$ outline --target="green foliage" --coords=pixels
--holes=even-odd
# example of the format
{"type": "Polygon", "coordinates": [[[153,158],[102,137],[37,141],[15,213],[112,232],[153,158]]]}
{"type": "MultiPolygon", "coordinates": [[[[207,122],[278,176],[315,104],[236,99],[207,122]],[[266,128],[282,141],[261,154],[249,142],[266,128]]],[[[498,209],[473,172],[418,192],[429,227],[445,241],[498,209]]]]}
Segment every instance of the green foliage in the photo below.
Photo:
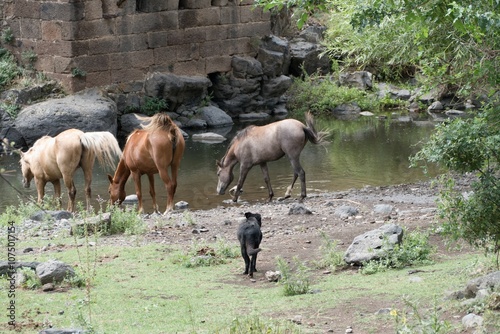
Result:
{"type": "Polygon", "coordinates": [[[20,201],[20,203],[17,207],[13,206],[8,206],[0,216],[0,226],[6,226],[10,222],[14,222],[17,224],[28,218],[34,214],[35,212],[40,211],[40,207],[36,203],[35,201],[31,201],[26,203],[20,201]]]}
{"type": "Polygon", "coordinates": [[[172,262],[176,264],[180,264],[186,268],[192,268],[212,266],[218,265],[226,263],[228,259],[239,257],[238,248],[228,245],[225,240],[220,240],[216,243],[211,245],[194,243],[191,246],[187,251],[180,251],[173,255],[172,262]]]}
{"type": "Polygon", "coordinates": [[[0,89],[4,89],[10,85],[21,73],[21,71],[16,62],[13,56],[9,52],[0,57],[0,89]]]}
{"type": "Polygon", "coordinates": [[[22,60],[26,63],[26,65],[29,69],[33,69],[34,65],[38,58],[38,55],[32,50],[25,50],[27,51],[23,51],[21,55],[22,60]]]}
{"type": "Polygon", "coordinates": [[[309,293],[310,291],[310,283],[309,270],[303,263],[299,262],[298,258],[294,257],[293,260],[295,266],[295,270],[292,269],[285,259],[278,257],[277,260],[277,267],[281,274],[280,283],[283,287],[283,294],[286,296],[292,296],[309,293]]]}
{"type": "Polygon", "coordinates": [[[428,333],[441,334],[450,333],[453,328],[449,322],[445,320],[441,320],[442,314],[441,308],[438,304],[436,299],[434,299],[434,303],[432,308],[425,312],[422,312],[422,308],[415,302],[409,300],[407,296],[402,300],[404,300],[406,308],[402,310],[393,309],[390,313],[394,318],[396,330],[396,333],[401,334],[428,333]]]}
{"type": "MultiPolygon", "coordinates": [[[[257,316],[251,317],[239,317],[234,319],[231,324],[229,330],[229,334],[291,334],[300,333],[301,331],[293,326],[293,324],[282,324],[274,320],[263,320],[257,316]]],[[[222,331],[221,333],[226,333],[226,331],[222,331]]],[[[216,333],[219,333],[217,330],[216,333]]]]}
{"type": "Polygon", "coordinates": [[[23,268],[19,270],[18,275],[20,275],[24,276],[24,279],[21,285],[23,287],[27,289],[34,290],[40,288],[42,285],[40,280],[33,269],[29,268],[23,268]]]}
{"type": "Polygon", "coordinates": [[[3,102],[0,102],[0,109],[2,109],[8,114],[11,119],[15,119],[17,116],[20,109],[20,106],[16,104],[3,102]]]}
{"type": "Polygon", "coordinates": [[[376,260],[369,261],[363,264],[363,267],[360,272],[367,275],[373,274],[391,269],[399,269],[416,265],[427,265],[433,263],[431,256],[435,253],[435,248],[430,245],[428,234],[418,231],[414,231],[405,235],[402,243],[393,247],[393,248],[388,245],[382,247],[385,251],[383,256],[376,260]]]}
{"type": "Polygon", "coordinates": [[[149,116],[153,116],[155,114],[164,110],[168,109],[168,105],[167,101],[161,98],[155,97],[150,97],[146,96],[144,99],[144,103],[141,107],[141,111],[145,114],[149,116]]]}
{"type": "Polygon", "coordinates": [[[487,107],[479,116],[471,119],[459,119],[439,125],[427,144],[412,159],[413,166],[430,162],[437,163],[445,167],[450,171],[463,174],[468,173],[473,173],[477,175],[477,179],[471,183],[471,192],[464,194],[455,190],[452,174],[443,177],[442,181],[443,186],[438,207],[440,215],[445,221],[443,225],[443,233],[455,240],[462,238],[472,245],[483,248],[486,252],[493,251],[497,256],[497,268],[500,251],[500,179],[500,125],[499,106],[487,107]]]}
{"type": "Polygon", "coordinates": [[[9,44],[13,42],[14,40],[14,36],[11,28],[10,27],[6,27],[8,28],[3,29],[0,37],[0,41],[5,44],[9,44]]]}
{"type": "Polygon", "coordinates": [[[315,262],[315,265],[319,268],[329,268],[333,270],[344,267],[346,264],[344,260],[344,256],[343,252],[338,249],[338,245],[336,241],[331,240],[325,232],[321,232],[321,236],[323,241],[321,248],[322,255],[321,259],[315,262]]]}
{"type": "Polygon", "coordinates": [[[309,110],[314,114],[327,114],[339,105],[347,103],[357,103],[362,110],[376,111],[379,107],[378,101],[363,90],[343,86],[339,86],[334,82],[327,78],[315,76],[307,76],[302,80],[296,79],[288,91],[289,98],[287,106],[293,114],[303,114],[309,110]]]}
{"type": "Polygon", "coordinates": [[[260,6],[265,11],[279,12],[285,7],[289,8],[293,8],[293,13],[291,17],[296,19],[297,28],[301,29],[307,21],[310,16],[315,12],[326,12],[330,8],[329,1],[321,0],[256,0],[254,2],[255,6],[260,6]]]}
{"type": "Polygon", "coordinates": [[[72,77],[81,77],[81,78],[85,77],[87,73],[83,69],[76,67],[74,69],[73,67],[71,71],[72,77]]]}
{"type": "Polygon", "coordinates": [[[121,208],[117,206],[111,206],[111,226],[106,233],[111,234],[116,234],[123,233],[127,235],[135,235],[143,233],[145,230],[145,224],[138,213],[135,208],[127,207],[121,208]]]}

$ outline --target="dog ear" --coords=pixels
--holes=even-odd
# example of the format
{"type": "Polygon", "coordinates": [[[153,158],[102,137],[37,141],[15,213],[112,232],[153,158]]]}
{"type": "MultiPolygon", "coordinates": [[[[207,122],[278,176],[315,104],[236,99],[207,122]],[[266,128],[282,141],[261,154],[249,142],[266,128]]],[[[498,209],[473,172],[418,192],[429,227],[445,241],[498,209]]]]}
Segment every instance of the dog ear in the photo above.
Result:
{"type": "Polygon", "coordinates": [[[244,214],[247,219],[251,217],[252,217],[252,213],[251,212],[248,212],[244,213],[244,214]]]}

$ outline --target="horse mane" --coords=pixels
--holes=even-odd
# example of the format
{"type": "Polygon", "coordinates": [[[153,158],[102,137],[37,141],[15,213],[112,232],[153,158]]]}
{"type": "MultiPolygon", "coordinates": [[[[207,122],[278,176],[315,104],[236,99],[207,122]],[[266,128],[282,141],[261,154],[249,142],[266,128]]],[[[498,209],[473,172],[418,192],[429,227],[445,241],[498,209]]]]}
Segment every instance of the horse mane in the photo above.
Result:
{"type": "Polygon", "coordinates": [[[236,142],[243,139],[248,135],[249,129],[253,128],[254,126],[255,125],[251,125],[239,131],[238,131],[229,144],[225,154],[220,161],[223,164],[226,157],[233,146],[236,142]]]}
{"type": "MultiPolygon", "coordinates": [[[[150,133],[158,130],[163,131],[169,134],[169,138],[175,146],[176,140],[179,136],[182,136],[182,134],[177,126],[168,115],[167,113],[158,113],[150,117],[146,117],[136,116],[139,120],[144,121],[148,121],[148,124],[142,126],[142,130],[150,133]]],[[[138,131],[137,129],[133,132],[138,131]]]]}

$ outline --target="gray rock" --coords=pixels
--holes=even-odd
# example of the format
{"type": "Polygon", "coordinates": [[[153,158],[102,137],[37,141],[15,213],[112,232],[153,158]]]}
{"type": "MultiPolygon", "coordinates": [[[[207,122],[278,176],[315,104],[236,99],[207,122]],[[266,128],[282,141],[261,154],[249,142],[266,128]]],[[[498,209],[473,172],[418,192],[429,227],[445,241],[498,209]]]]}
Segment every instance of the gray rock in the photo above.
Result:
{"type": "Polygon", "coordinates": [[[313,213],[302,204],[300,203],[298,204],[293,204],[291,208],[289,210],[289,215],[298,215],[311,214],[313,213]]]}
{"type": "Polygon", "coordinates": [[[360,265],[365,262],[382,258],[387,252],[392,250],[395,245],[401,243],[403,236],[403,232],[402,228],[394,224],[386,224],[379,228],[365,233],[354,238],[352,243],[345,252],[344,259],[346,263],[360,265]]]}
{"type": "Polygon", "coordinates": [[[71,212],[63,210],[53,211],[45,211],[41,210],[43,211],[38,211],[33,214],[30,218],[32,220],[36,221],[53,220],[70,219],[74,216],[71,212]]]}
{"type": "Polygon", "coordinates": [[[15,127],[23,137],[27,145],[32,145],[36,140],[45,135],[55,136],[65,130],[72,128],[80,129],[85,132],[96,131],[108,131],[117,136],[117,108],[115,103],[110,99],[104,96],[96,89],[90,89],[70,96],[58,99],[53,99],[31,105],[25,108],[20,112],[15,121],[15,127]]]}
{"type": "Polygon", "coordinates": [[[378,214],[382,214],[387,215],[391,213],[393,209],[393,206],[388,204],[378,204],[374,206],[373,211],[374,213],[378,214]]]}
{"type": "Polygon", "coordinates": [[[482,326],[483,322],[483,317],[477,315],[472,313],[468,314],[462,318],[462,325],[466,328],[471,328],[478,327],[482,326]]]}
{"type": "Polygon", "coordinates": [[[345,205],[338,207],[335,211],[335,215],[343,219],[353,216],[357,215],[359,211],[357,208],[351,206],[345,205]]]}
{"type": "Polygon", "coordinates": [[[224,141],[227,139],[223,136],[212,132],[209,132],[205,133],[193,134],[192,137],[193,141],[199,141],[209,143],[219,143],[224,141]]]}
{"type": "Polygon", "coordinates": [[[364,90],[368,90],[372,88],[373,83],[372,82],[372,77],[373,77],[372,73],[365,71],[356,71],[349,73],[342,73],[339,78],[339,81],[341,85],[352,87],[364,90]]]}
{"type": "Polygon", "coordinates": [[[76,274],[74,270],[71,266],[60,261],[54,260],[49,260],[48,262],[44,262],[39,264],[36,268],[36,273],[40,280],[42,284],[51,283],[58,283],[62,282],[65,278],[72,277],[76,274]]]}
{"type": "Polygon", "coordinates": [[[490,291],[494,291],[500,289],[500,271],[496,271],[485,276],[479,277],[469,281],[466,286],[464,293],[466,298],[475,298],[479,291],[485,289],[490,291]]]}
{"type": "Polygon", "coordinates": [[[37,269],[35,268],[41,263],[39,262],[25,262],[19,261],[11,263],[7,261],[0,261],[0,275],[4,275],[8,274],[11,269],[11,267],[16,270],[19,269],[25,268],[29,268],[33,270],[37,269]]]}
{"type": "Polygon", "coordinates": [[[183,210],[188,208],[189,207],[189,203],[184,201],[180,201],[176,203],[175,204],[175,209],[179,210],[183,210]]]}
{"type": "Polygon", "coordinates": [[[45,329],[39,332],[39,334],[84,334],[88,333],[87,331],[80,329],[59,329],[51,328],[49,329],[45,329]]]}
{"type": "Polygon", "coordinates": [[[222,109],[214,106],[201,107],[197,112],[197,117],[205,121],[208,127],[221,127],[231,125],[235,124],[234,123],[231,117],[225,113],[222,109]]]}

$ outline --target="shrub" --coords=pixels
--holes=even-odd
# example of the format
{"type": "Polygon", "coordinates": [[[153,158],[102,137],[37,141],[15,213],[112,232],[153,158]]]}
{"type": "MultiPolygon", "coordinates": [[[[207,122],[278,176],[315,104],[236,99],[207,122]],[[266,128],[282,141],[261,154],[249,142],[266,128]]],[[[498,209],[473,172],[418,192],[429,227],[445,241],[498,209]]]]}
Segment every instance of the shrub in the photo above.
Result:
{"type": "Polygon", "coordinates": [[[14,58],[10,53],[5,53],[0,59],[0,89],[4,89],[10,85],[21,73],[21,71],[16,62],[14,58]]]}
{"type": "Polygon", "coordinates": [[[155,114],[164,110],[168,109],[168,105],[167,101],[161,98],[155,97],[146,97],[145,96],[143,105],[141,107],[141,111],[145,114],[149,116],[153,116],[155,114]]]}
{"type": "Polygon", "coordinates": [[[294,271],[287,262],[283,258],[279,257],[277,259],[277,265],[278,269],[281,273],[281,277],[279,281],[283,288],[283,292],[285,296],[291,296],[309,293],[310,291],[310,278],[308,274],[309,270],[304,264],[299,262],[298,258],[294,257],[293,261],[296,267],[294,271]]]}

